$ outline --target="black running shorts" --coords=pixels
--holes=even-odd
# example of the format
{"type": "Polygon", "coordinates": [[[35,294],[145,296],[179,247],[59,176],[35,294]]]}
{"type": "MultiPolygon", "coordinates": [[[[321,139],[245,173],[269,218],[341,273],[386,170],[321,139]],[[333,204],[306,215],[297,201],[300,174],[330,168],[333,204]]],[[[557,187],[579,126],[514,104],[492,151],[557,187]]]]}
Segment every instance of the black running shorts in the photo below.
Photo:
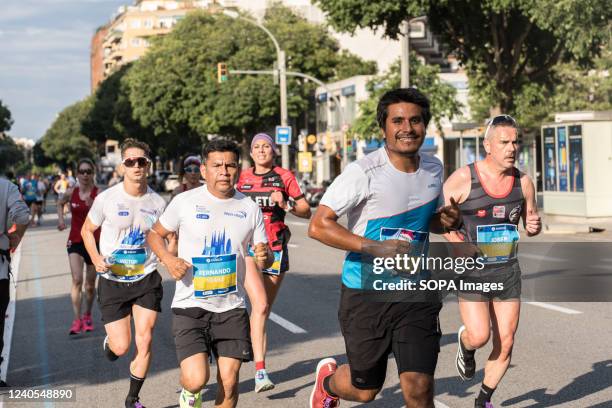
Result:
{"type": "Polygon", "coordinates": [[[83,242],[71,243],[70,241],[67,246],[67,250],[68,254],[75,253],[81,256],[84,260],[85,264],[89,265],[93,265],[93,263],[85,247],[83,242]]]}
{"type": "Polygon", "coordinates": [[[98,279],[98,300],[103,322],[108,323],[119,320],[131,314],[133,305],[138,305],[144,308],[158,312],[161,312],[161,304],[163,293],[162,278],[158,272],[154,271],[146,276],[142,279],[134,282],[118,282],[103,278],[98,279]]]}
{"type": "Polygon", "coordinates": [[[342,333],[345,341],[346,351],[351,373],[352,385],[360,389],[380,389],[385,381],[388,357],[393,352],[399,372],[415,372],[433,375],[437,364],[441,334],[438,316],[442,303],[390,302],[377,302],[367,298],[364,291],[348,288],[343,285],[338,316],[342,333]]]}
{"type": "Polygon", "coordinates": [[[251,344],[249,316],[245,308],[239,308],[219,313],[211,312],[200,308],[194,307],[185,309],[173,308],[173,332],[176,348],[177,358],[179,362],[198,353],[214,354],[215,358],[222,357],[227,357],[245,361],[251,361],[253,357],[251,344]]]}
{"type": "Polygon", "coordinates": [[[518,260],[513,260],[506,264],[488,266],[480,271],[474,270],[457,280],[458,290],[458,295],[461,299],[469,301],[501,301],[516,300],[520,299],[522,284],[521,277],[522,273],[518,260]]]}

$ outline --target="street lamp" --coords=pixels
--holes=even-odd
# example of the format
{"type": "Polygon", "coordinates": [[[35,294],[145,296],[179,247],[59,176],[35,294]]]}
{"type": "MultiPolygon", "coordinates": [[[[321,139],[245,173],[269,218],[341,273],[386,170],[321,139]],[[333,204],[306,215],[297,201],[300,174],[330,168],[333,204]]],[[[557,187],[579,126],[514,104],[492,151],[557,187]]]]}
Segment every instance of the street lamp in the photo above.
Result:
{"type": "MultiPolygon", "coordinates": [[[[238,12],[230,10],[223,10],[223,14],[231,18],[243,20],[255,25],[264,31],[271,39],[275,47],[277,55],[277,61],[279,76],[280,95],[281,115],[281,126],[288,127],[287,97],[286,74],[286,56],[284,51],[280,47],[278,42],[271,32],[264,26],[257,21],[241,16],[238,12]]],[[[288,145],[284,144],[281,147],[282,167],[288,169],[289,167],[289,149],[288,145]]]]}
{"type": "Polygon", "coordinates": [[[410,61],[409,63],[410,37],[410,24],[417,21],[426,19],[426,16],[420,16],[407,20],[403,20],[401,28],[401,48],[402,52],[401,65],[401,88],[407,88],[410,86],[409,73],[409,69],[410,61]]]}

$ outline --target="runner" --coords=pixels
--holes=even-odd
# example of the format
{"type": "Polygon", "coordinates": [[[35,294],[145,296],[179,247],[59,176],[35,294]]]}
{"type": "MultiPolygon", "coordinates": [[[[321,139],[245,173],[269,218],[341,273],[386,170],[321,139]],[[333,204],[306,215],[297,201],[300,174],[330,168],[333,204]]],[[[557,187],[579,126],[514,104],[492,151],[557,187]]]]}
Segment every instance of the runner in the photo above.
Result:
{"type": "Polygon", "coordinates": [[[24,200],[26,204],[30,210],[31,215],[30,226],[36,226],[35,218],[38,214],[38,205],[37,203],[39,194],[38,187],[38,182],[37,175],[28,173],[25,180],[21,183],[21,190],[24,200]]]}
{"type": "Polygon", "coordinates": [[[362,274],[368,256],[385,258],[408,253],[417,239],[426,242],[429,231],[440,232],[459,225],[459,211],[456,204],[442,208],[442,163],[434,157],[419,153],[431,115],[427,98],[415,88],[391,90],[382,96],[377,109],[377,120],[386,141],[386,146],[349,165],[327,190],[309,227],[309,236],[331,246],[348,251],[343,267],[341,296],[338,317],[345,342],[348,364],[338,367],[334,358],[327,358],[320,361],[317,367],[315,384],[310,399],[310,408],[337,407],[340,399],[363,402],[371,402],[380,391],[385,380],[388,355],[393,352],[397,365],[402,392],[407,406],[433,406],[434,384],[433,375],[436,367],[440,343],[439,312],[442,306],[439,301],[428,302],[368,301],[362,274]],[[384,239],[395,235],[416,237],[411,243],[398,239],[384,239]],[[348,215],[348,229],[338,223],[338,217],[348,215]]]}
{"type": "Polygon", "coordinates": [[[200,177],[200,170],[201,162],[200,158],[194,155],[188,155],[183,161],[183,165],[179,172],[179,179],[180,185],[173,190],[171,194],[171,200],[177,195],[181,193],[201,186],[200,177]]]}
{"type": "MultiPolygon", "coordinates": [[[[4,344],[4,329],[6,313],[9,302],[10,290],[10,264],[11,260],[10,251],[16,249],[24,235],[29,223],[30,216],[28,208],[22,199],[17,186],[4,178],[0,178],[0,367],[3,360],[2,356],[4,344]],[[15,229],[11,232],[13,223],[15,229]]],[[[0,388],[8,387],[6,383],[0,379],[0,388]]]]}
{"type": "Polygon", "coordinates": [[[518,152],[519,125],[510,115],[500,115],[491,120],[486,130],[483,144],[487,154],[485,159],[465,166],[455,171],[444,184],[445,197],[457,197],[463,220],[460,232],[452,232],[445,236],[451,242],[468,242],[477,244],[487,261],[485,269],[475,279],[504,284],[504,290],[488,296],[472,293],[459,293],[459,309],[464,326],[459,329],[456,365],[460,377],[464,380],[473,379],[476,370],[474,356],[475,350],[487,345],[492,330],[493,348],[484,368],[484,378],[480,392],[475,402],[475,407],[494,407],[490,402],[493,393],[509,366],[520,313],[521,270],[516,255],[516,243],[519,238],[517,226],[521,216],[528,236],[537,235],[541,230],[541,223],[537,208],[534,185],[528,176],[514,167],[518,152]],[[491,246],[491,242],[502,242],[491,246]]]}
{"type": "MultiPolygon", "coordinates": [[[[71,190],[68,190],[61,200],[57,203],[58,230],[63,231],[66,227],[63,208],[69,202],[72,216],[69,236],[67,243],[67,249],[72,279],[71,298],[74,315],[74,319],[70,328],[69,335],[76,335],[83,331],[88,332],[93,331],[93,322],[91,314],[95,289],[96,271],[83,243],[81,235],[81,229],[94,200],[98,193],[98,188],[94,185],[95,173],[95,165],[90,159],[83,159],[78,162],[77,169],[78,186],[71,190]],[[83,269],[85,265],[85,313],[81,316],[82,295],[83,287],[83,269]]],[[[97,245],[99,242],[99,229],[94,234],[97,245]]]]}
{"type": "Polygon", "coordinates": [[[271,268],[263,271],[263,287],[256,283],[261,279],[256,276],[259,272],[250,256],[246,258],[248,278],[246,288],[252,305],[251,318],[252,339],[256,370],[255,377],[255,393],[273,389],[275,385],[269,378],[265,368],[266,338],[265,325],[273,304],[289,266],[289,256],[288,245],[291,234],[288,227],[284,222],[286,213],[290,212],[299,217],[308,219],[311,215],[310,207],[303,194],[295,177],[290,171],[274,165],[274,159],[278,153],[276,145],[271,137],[263,132],[253,136],[251,144],[251,156],[256,166],[245,170],[241,174],[236,188],[257,203],[262,210],[269,244],[274,253],[276,264],[271,268]]]}
{"type": "Polygon", "coordinates": [[[124,181],[106,190],[97,196],[88,214],[82,229],[83,242],[96,269],[101,275],[98,285],[98,300],[107,335],[104,340],[103,347],[106,356],[111,362],[128,352],[131,341],[131,315],[134,319],[136,353],[130,365],[130,387],[125,402],[126,407],[141,408],[139,394],[150,365],[152,335],[157,316],[161,309],[163,292],[161,275],[157,272],[158,259],[150,250],[145,240],[146,235],[164,209],[166,202],[147,185],[147,174],[151,163],[149,145],[134,139],[126,139],[121,146],[122,166],[124,174],[124,181]],[[99,253],[96,246],[95,231],[101,228],[99,253]]]}
{"type": "Polygon", "coordinates": [[[207,185],[179,194],[170,204],[149,235],[148,240],[151,247],[167,267],[170,274],[177,281],[175,294],[172,304],[174,337],[181,374],[180,379],[183,388],[179,400],[180,407],[201,407],[201,391],[210,377],[209,357],[214,354],[218,364],[216,406],[235,407],[238,400],[239,370],[243,361],[250,361],[252,357],[251,342],[249,336],[249,318],[245,308],[245,294],[244,285],[246,272],[245,259],[248,245],[253,245],[256,264],[261,268],[270,267],[274,258],[268,247],[262,213],[256,204],[234,189],[239,170],[239,148],[235,143],[217,138],[204,147],[202,173],[207,185]],[[164,238],[178,231],[178,259],[165,247],[164,238]]]}

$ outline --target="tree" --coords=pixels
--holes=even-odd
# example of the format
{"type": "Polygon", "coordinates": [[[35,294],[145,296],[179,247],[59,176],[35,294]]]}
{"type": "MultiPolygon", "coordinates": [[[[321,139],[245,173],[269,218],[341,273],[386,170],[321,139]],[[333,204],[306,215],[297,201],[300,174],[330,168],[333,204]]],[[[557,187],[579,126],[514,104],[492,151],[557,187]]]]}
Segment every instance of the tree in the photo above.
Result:
{"type": "Polygon", "coordinates": [[[17,145],[11,137],[4,135],[0,132],[0,174],[2,174],[16,165],[24,161],[25,159],[23,150],[17,145]]]}
{"type": "Polygon", "coordinates": [[[45,155],[59,165],[64,168],[68,167],[82,158],[94,158],[96,150],[95,143],[82,134],[82,125],[93,105],[93,100],[91,97],[75,103],[67,107],[61,111],[51,126],[46,132],[41,141],[41,145],[44,151],[45,155]]]}
{"type": "Polygon", "coordinates": [[[359,27],[384,28],[386,34],[392,38],[397,38],[401,22],[412,16],[426,15],[431,30],[439,39],[465,66],[474,86],[479,87],[475,92],[497,111],[514,112],[516,108],[516,97],[525,89],[532,91],[535,86],[550,87],[554,79],[551,74],[554,66],[560,61],[575,61],[582,66],[588,66],[601,49],[601,45],[610,35],[608,26],[612,13],[612,9],[606,0],[567,0],[562,2],[555,0],[472,0],[438,1],[414,0],[401,2],[356,0],[314,0],[328,15],[334,27],[340,30],[352,32],[359,27]]]}
{"type": "MultiPolygon", "coordinates": [[[[425,65],[420,62],[414,53],[410,54],[410,75],[414,86],[426,95],[430,101],[432,120],[440,132],[442,131],[441,122],[442,117],[451,118],[460,114],[461,105],[456,99],[456,90],[452,85],[443,82],[438,75],[440,70],[437,66],[425,65]]],[[[400,87],[400,62],[396,61],[390,68],[388,72],[369,81],[367,87],[369,98],[359,104],[360,114],[350,131],[352,135],[362,138],[378,138],[382,137],[376,118],[376,112],[378,101],[385,92],[400,87]]]]}
{"type": "Polygon", "coordinates": [[[4,105],[0,99],[0,133],[3,133],[9,131],[12,126],[13,122],[12,116],[10,111],[7,106],[4,105]]]}
{"type": "MultiPolygon", "coordinates": [[[[276,59],[276,52],[268,36],[259,28],[248,22],[219,15],[213,16],[205,12],[189,13],[175,28],[173,32],[154,42],[146,55],[134,64],[126,76],[134,117],[166,145],[170,153],[181,153],[200,145],[208,133],[230,136],[240,141],[257,132],[272,128],[279,123],[279,90],[271,75],[230,75],[229,80],[221,84],[217,83],[217,63],[225,61],[230,69],[271,70],[276,59]]],[[[340,47],[323,26],[313,25],[292,13],[289,9],[277,5],[268,10],[263,23],[274,35],[287,54],[287,69],[312,75],[324,81],[351,72],[370,73],[374,65],[338,52],[340,47]],[[350,71],[349,64],[357,67],[350,71]],[[341,61],[345,66],[337,67],[341,61]]],[[[308,100],[317,85],[288,77],[288,109],[290,117],[296,117],[307,108],[308,100]]]]}

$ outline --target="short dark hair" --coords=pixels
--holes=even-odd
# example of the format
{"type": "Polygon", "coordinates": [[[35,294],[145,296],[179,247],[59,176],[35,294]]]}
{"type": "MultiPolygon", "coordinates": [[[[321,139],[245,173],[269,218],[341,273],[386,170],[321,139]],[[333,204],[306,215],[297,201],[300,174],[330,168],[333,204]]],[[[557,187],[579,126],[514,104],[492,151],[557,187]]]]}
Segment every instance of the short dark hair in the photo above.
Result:
{"type": "Polygon", "coordinates": [[[404,102],[416,104],[422,108],[422,118],[426,128],[431,120],[430,103],[427,97],[418,90],[414,88],[396,88],[385,93],[380,99],[377,108],[377,116],[376,116],[379,127],[384,130],[388,113],[388,106],[392,104],[404,102]]]}
{"type": "Polygon", "coordinates": [[[123,158],[125,151],[130,148],[137,148],[143,150],[145,153],[146,157],[150,159],[150,155],[151,153],[149,145],[146,143],[133,138],[127,138],[122,142],[120,146],[121,156],[123,158]]]}
{"type": "Polygon", "coordinates": [[[207,144],[205,146],[202,151],[202,159],[204,163],[206,162],[210,153],[215,152],[231,152],[235,154],[237,161],[240,161],[240,149],[238,145],[233,141],[225,139],[218,138],[214,139],[207,144]]]}

